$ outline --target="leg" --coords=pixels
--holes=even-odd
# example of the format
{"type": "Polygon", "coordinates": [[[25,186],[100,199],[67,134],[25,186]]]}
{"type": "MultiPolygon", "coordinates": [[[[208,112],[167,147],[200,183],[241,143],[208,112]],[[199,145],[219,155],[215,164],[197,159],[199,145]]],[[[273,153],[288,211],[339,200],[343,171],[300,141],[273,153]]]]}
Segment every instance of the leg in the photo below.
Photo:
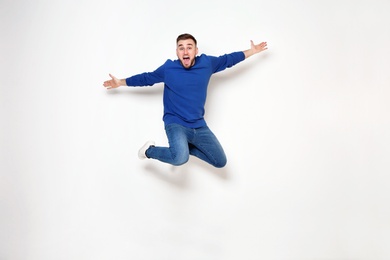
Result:
{"type": "Polygon", "coordinates": [[[208,127],[197,128],[199,129],[194,129],[195,133],[193,140],[191,140],[190,149],[190,154],[195,156],[201,159],[218,168],[221,168],[225,166],[227,162],[226,156],[221,145],[216,137],[208,127]]]}
{"type": "Polygon", "coordinates": [[[152,146],[147,149],[145,153],[148,158],[156,159],[160,161],[174,165],[181,165],[187,162],[189,158],[189,150],[187,134],[186,128],[181,126],[177,124],[168,124],[165,128],[169,144],[169,147],[158,147],[152,146]]]}

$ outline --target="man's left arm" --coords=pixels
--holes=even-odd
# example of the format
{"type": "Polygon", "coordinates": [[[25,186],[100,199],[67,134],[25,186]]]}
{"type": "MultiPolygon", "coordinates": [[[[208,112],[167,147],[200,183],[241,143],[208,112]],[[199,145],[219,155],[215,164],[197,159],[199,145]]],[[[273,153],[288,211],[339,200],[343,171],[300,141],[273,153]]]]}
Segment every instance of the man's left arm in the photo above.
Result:
{"type": "Polygon", "coordinates": [[[251,48],[247,50],[243,51],[246,59],[253,55],[261,52],[265,50],[267,50],[267,42],[262,42],[256,45],[254,44],[252,40],[251,41],[251,48]]]}
{"type": "Polygon", "coordinates": [[[252,40],[251,43],[251,48],[247,50],[235,52],[217,57],[209,56],[211,60],[212,67],[213,69],[213,73],[215,73],[231,67],[244,60],[257,53],[259,53],[267,49],[267,43],[265,42],[255,45],[252,40]]]}

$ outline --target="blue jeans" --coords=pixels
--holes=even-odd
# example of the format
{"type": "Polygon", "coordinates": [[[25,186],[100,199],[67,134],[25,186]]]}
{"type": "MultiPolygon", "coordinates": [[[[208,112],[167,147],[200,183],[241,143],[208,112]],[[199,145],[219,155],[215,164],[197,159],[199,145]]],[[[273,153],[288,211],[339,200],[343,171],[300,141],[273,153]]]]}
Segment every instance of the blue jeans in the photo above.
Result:
{"type": "Polygon", "coordinates": [[[163,162],[178,166],[187,162],[189,158],[189,154],[195,156],[218,168],[221,168],[225,166],[227,162],[226,156],[222,147],[216,137],[207,126],[193,129],[177,124],[167,124],[165,129],[169,143],[169,147],[164,147],[152,146],[147,149],[146,154],[148,158],[156,159],[163,162]]]}

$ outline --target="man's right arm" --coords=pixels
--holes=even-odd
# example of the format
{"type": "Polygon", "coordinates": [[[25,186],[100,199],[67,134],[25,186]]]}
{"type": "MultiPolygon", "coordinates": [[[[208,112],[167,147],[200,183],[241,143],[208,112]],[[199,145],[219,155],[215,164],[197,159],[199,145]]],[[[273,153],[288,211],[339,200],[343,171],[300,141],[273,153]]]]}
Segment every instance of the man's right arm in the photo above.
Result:
{"type": "Polygon", "coordinates": [[[103,86],[107,88],[108,90],[110,89],[117,88],[121,86],[127,86],[126,81],[125,79],[119,79],[114,76],[110,74],[109,75],[111,78],[111,80],[108,80],[103,83],[103,86]]]}
{"type": "Polygon", "coordinates": [[[108,80],[103,83],[103,86],[107,88],[107,89],[111,89],[116,88],[122,86],[151,86],[157,83],[165,81],[164,80],[164,78],[165,64],[164,64],[154,71],[152,72],[147,72],[135,75],[128,78],[123,79],[119,79],[110,74],[111,80],[108,80]]]}

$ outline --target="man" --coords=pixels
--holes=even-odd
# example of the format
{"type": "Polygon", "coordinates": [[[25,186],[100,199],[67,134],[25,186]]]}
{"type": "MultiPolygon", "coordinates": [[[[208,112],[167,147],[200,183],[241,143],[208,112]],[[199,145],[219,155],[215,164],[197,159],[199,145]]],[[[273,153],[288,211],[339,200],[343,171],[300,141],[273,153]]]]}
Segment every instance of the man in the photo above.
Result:
{"type": "Polygon", "coordinates": [[[138,155],[140,159],[150,158],[174,165],[181,165],[187,162],[191,154],[218,168],[224,167],[227,161],[226,156],[220,143],[208,127],[204,119],[204,108],[209,80],[212,74],[233,66],[251,56],[267,49],[267,43],[263,42],[256,45],[251,40],[251,48],[247,50],[223,55],[219,57],[210,56],[203,54],[198,56],[197,40],[191,34],[181,34],[176,41],[176,52],[178,60],[168,60],[161,66],[154,71],[140,74],[124,79],[119,79],[110,74],[111,79],[104,82],[104,87],[111,89],[121,86],[150,86],[164,81],[164,92],[163,96],[164,110],[163,120],[165,125],[165,129],[169,143],[169,147],[157,147],[153,141],[148,141],[139,151],[138,155]]]}

